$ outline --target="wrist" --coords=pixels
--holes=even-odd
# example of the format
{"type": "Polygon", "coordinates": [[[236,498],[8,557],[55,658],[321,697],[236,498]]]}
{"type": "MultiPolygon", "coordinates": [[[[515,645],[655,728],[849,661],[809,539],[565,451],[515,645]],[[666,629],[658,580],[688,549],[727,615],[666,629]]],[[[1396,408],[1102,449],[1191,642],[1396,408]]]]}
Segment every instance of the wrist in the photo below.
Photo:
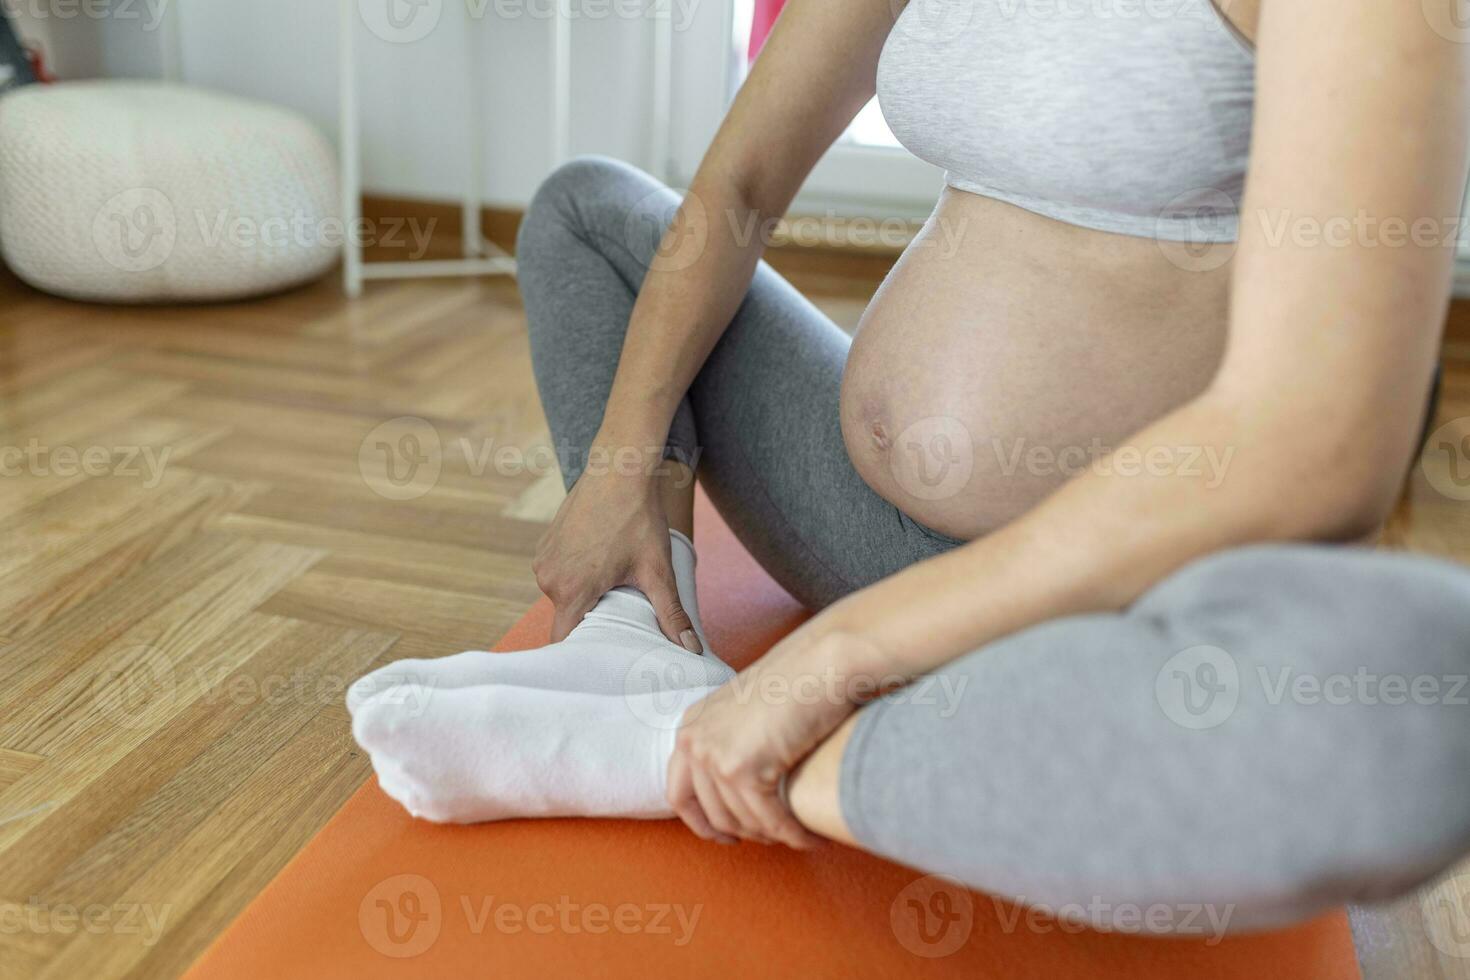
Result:
{"type": "Polygon", "coordinates": [[[810,623],[816,634],[799,651],[790,669],[801,675],[822,678],[825,686],[854,707],[866,703],[887,691],[904,685],[911,679],[902,667],[900,660],[882,646],[878,637],[859,622],[840,601],[810,623]]]}
{"type": "Polygon", "coordinates": [[[610,396],[594,444],[603,443],[615,446],[633,445],[644,447],[655,444],[661,447],[666,440],[670,426],[681,397],[667,396],[660,392],[642,391],[637,398],[619,398],[615,387],[610,396]]]}
{"type": "Polygon", "coordinates": [[[663,459],[664,438],[644,432],[600,430],[588,448],[584,473],[599,477],[606,476],[618,477],[623,481],[646,485],[651,483],[663,459]]]}

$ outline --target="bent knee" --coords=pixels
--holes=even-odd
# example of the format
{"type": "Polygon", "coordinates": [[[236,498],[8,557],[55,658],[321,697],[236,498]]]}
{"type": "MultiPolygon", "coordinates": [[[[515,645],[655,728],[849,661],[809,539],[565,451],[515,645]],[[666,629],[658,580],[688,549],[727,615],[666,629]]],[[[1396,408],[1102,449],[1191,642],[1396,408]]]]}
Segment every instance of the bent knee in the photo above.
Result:
{"type": "Polygon", "coordinates": [[[1264,545],[1228,551],[1199,560],[1166,579],[1139,599],[1127,614],[1152,621],[1175,644],[1212,643],[1255,660],[1287,661],[1299,669],[1355,669],[1402,674],[1442,674],[1470,671],[1470,568],[1426,557],[1329,545],[1264,545]]]}
{"type": "Polygon", "coordinates": [[[540,183],[527,208],[517,234],[516,255],[519,262],[535,261],[546,253],[544,247],[558,230],[569,230],[579,234],[602,231],[610,220],[622,221],[633,203],[662,186],[651,177],[630,165],[606,156],[581,155],[559,165],[540,183]]]}

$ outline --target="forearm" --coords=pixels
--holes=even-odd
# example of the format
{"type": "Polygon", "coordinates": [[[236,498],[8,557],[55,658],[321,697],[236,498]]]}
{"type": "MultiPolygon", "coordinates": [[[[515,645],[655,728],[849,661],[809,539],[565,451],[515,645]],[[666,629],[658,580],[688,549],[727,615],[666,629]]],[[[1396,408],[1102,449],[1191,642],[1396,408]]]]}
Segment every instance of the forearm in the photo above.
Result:
{"type": "Polygon", "coordinates": [[[696,177],[649,266],[634,307],[601,430],[600,440],[644,448],[663,439],[676,408],[744,297],[762,250],[761,236],[754,231],[764,216],[745,200],[734,180],[715,172],[717,164],[707,163],[696,177]]]}
{"type": "Polygon", "coordinates": [[[844,600],[825,614],[827,628],[860,634],[865,641],[855,646],[874,662],[846,665],[870,676],[916,676],[1002,636],[1041,622],[1069,615],[1123,608],[1175,569],[1207,553],[1251,543],[1275,540],[1348,539],[1363,534],[1386,509],[1397,481],[1378,446],[1340,444],[1320,429],[1307,438],[1292,438],[1268,406],[1250,410],[1220,395],[1206,394],[1130,438],[1136,462],[1126,466],[1116,451],[1014,522],[943,556],[915,565],[844,600]],[[1152,447],[1166,447],[1175,461],[1197,449],[1223,462],[1223,477],[1209,467],[1149,468],[1147,462],[1152,447]]]}
{"type": "Polygon", "coordinates": [[[619,446],[662,441],[677,406],[745,296],[764,246],[769,223],[782,216],[816,162],[875,92],[877,60],[893,22],[894,9],[883,0],[833,4],[812,0],[794,0],[788,3],[699,168],[639,292],[604,420],[602,438],[619,446]]]}

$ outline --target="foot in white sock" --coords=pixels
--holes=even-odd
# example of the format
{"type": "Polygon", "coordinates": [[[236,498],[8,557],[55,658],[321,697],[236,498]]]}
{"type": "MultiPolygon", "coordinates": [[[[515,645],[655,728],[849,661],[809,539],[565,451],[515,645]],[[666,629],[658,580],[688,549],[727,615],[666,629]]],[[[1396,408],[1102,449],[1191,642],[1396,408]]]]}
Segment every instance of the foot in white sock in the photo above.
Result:
{"type": "Polygon", "coordinates": [[[402,685],[379,693],[356,708],[353,727],[355,739],[369,752],[382,789],[415,816],[435,822],[467,823],[522,817],[590,816],[594,817],[665,818],[673,815],[665,800],[666,773],[679,723],[688,708],[711,693],[708,688],[650,693],[623,697],[494,685],[449,690],[402,685]]]}
{"type": "Polygon", "coordinates": [[[562,642],[537,649],[512,653],[468,652],[436,659],[406,659],[392,663],[357,680],[348,691],[348,709],[355,713],[363,702],[392,686],[410,684],[447,690],[493,683],[550,690],[615,695],[645,691],[717,686],[732,678],[735,673],[714,655],[702,628],[694,582],[695,555],[691,541],[679,532],[671,532],[671,553],[680,601],[689,616],[706,653],[694,655],[664,638],[650,602],[638,591],[625,587],[607,593],[562,642]]]}

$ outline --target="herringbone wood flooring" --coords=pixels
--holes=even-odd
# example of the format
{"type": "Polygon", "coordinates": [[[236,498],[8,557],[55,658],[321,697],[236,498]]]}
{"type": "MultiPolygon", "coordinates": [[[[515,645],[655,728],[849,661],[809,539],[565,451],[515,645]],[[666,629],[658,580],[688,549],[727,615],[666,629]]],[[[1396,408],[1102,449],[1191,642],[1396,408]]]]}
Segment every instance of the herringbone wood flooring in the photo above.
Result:
{"type": "MultiPolygon", "coordinates": [[[[335,281],[251,303],[174,309],[97,307],[46,298],[0,273],[0,599],[0,977],[161,977],[179,973],[370,773],[351,741],[341,696],[350,679],[387,660],[489,646],[537,596],[528,559],[562,492],[556,474],[522,471],[517,453],[545,442],[545,428],[531,380],[523,318],[510,280],[376,284],[355,304],[340,299],[335,281]],[[437,474],[400,468],[409,459],[438,460],[437,474]],[[421,423],[382,424],[409,415],[421,423]]],[[[1394,536],[1409,547],[1470,558],[1468,508],[1435,493],[1417,470],[1394,536]]],[[[1411,913],[1358,916],[1374,941],[1363,957],[1432,956],[1411,913]]],[[[1470,415],[1470,344],[1461,336],[1449,344],[1445,418],[1470,415]]],[[[849,324],[873,283],[855,283],[825,305],[849,324]]]]}

